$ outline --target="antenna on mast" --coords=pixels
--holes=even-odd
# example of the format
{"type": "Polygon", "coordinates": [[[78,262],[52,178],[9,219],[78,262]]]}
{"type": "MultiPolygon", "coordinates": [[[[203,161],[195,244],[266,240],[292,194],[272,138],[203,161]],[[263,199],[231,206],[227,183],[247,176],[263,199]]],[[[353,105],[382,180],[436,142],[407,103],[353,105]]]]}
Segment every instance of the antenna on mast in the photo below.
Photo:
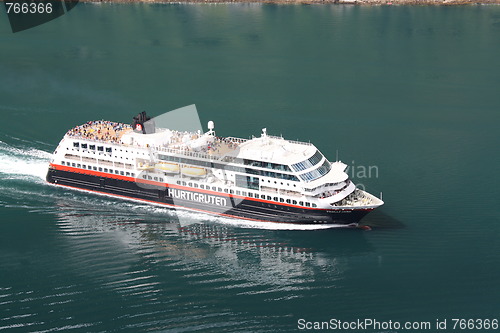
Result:
{"type": "Polygon", "coordinates": [[[338,148],[336,151],[336,162],[338,162],[339,161],[338,156],[338,148]]]}
{"type": "Polygon", "coordinates": [[[215,135],[215,132],[213,131],[214,127],[214,123],[213,121],[209,121],[207,125],[208,125],[209,132],[207,133],[210,135],[215,135]]]}

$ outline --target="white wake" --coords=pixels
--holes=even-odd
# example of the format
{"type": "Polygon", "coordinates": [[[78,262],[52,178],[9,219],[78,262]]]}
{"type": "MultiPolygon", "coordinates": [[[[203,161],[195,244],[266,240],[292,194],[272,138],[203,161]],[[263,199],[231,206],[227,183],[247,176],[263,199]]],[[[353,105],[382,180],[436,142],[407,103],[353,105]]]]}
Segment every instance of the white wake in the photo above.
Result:
{"type": "Polygon", "coordinates": [[[34,178],[38,180],[44,180],[47,172],[50,158],[52,154],[45,151],[33,148],[24,149],[11,146],[0,140],[0,175],[2,179],[13,179],[34,178]]]}

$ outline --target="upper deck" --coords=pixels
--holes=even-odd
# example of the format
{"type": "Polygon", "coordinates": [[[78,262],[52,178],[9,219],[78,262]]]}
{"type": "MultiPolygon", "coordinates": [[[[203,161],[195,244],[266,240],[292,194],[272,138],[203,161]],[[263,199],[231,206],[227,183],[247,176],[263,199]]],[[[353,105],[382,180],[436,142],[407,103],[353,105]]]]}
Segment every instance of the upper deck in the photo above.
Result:
{"type": "Polygon", "coordinates": [[[109,143],[116,144],[120,144],[122,136],[126,133],[132,132],[132,127],[127,124],[120,123],[102,120],[96,121],[90,121],[82,125],[77,126],[69,130],[65,135],[72,137],[85,139],[93,141],[109,143]]]}
{"type": "Polygon", "coordinates": [[[281,137],[271,136],[265,133],[260,137],[254,137],[250,139],[245,139],[233,137],[217,137],[213,131],[205,133],[180,131],[157,128],[155,133],[145,134],[134,131],[130,125],[122,123],[101,120],[88,122],[71,129],[65,134],[69,137],[123,146],[143,148],[155,151],[182,155],[210,160],[221,160],[226,157],[226,161],[231,162],[234,158],[245,159],[259,159],[265,161],[271,161],[275,163],[288,164],[296,163],[315,153],[316,149],[312,144],[304,142],[286,140],[281,137]]]}

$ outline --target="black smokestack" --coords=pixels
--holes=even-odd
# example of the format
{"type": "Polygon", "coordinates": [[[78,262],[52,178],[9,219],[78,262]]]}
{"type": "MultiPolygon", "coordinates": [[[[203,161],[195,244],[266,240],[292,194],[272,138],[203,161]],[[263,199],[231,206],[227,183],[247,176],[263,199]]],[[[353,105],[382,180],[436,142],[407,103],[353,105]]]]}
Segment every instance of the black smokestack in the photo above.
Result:
{"type": "Polygon", "coordinates": [[[145,111],[140,112],[137,116],[133,117],[133,121],[132,125],[134,132],[146,134],[150,134],[155,133],[155,123],[153,119],[147,115],[145,111]]]}

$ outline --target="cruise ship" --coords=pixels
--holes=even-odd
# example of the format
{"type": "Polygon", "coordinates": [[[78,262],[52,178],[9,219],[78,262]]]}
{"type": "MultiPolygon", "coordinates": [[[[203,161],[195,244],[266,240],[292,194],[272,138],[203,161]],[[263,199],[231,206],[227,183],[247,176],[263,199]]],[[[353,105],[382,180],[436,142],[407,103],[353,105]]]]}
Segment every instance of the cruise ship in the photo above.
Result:
{"type": "Polygon", "coordinates": [[[339,161],[331,162],[311,143],[294,141],[271,135],[264,128],[260,136],[249,139],[216,136],[213,121],[208,122],[208,131],[204,133],[200,131],[192,132],[156,127],[154,121],[143,112],[134,118],[132,125],[102,120],[89,122],[71,129],[66,133],[53,154],[46,178],[48,182],[57,185],[161,205],[174,209],[183,209],[250,221],[287,224],[355,227],[366,214],[383,204],[382,200],[356,187],[345,172],[347,165],[339,161]]]}

